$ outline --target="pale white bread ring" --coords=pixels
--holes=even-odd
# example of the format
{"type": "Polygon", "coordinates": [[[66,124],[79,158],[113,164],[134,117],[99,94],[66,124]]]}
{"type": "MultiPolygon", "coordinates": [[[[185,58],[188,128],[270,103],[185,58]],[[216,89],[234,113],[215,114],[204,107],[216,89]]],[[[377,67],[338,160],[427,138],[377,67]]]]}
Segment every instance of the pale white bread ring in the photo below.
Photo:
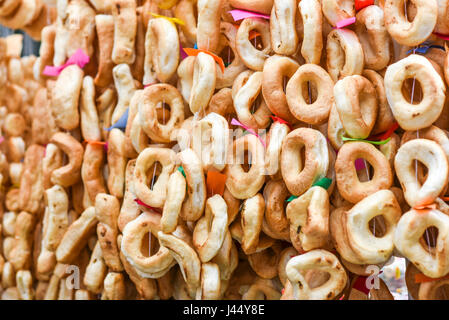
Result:
{"type": "Polygon", "coordinates": [[[289,260],[286,267],[286,273],[289,281],[292,287],[292,295],[294,300],[330,300],[338,296],[339,293],[342,292],[346,285],[348,278],[346,272],[336,256],[329,252],[321,249],[313,250],[302,255],[296,256],[289,260]],[[309,270],[317,270],[329,273],[331,278],[319,287],[311,288],[304,277],[304,272],[309,270]]]}
{"type": "Polygon", "coordinates": [[[323,46],[323,35],[322,31],[323,15],[321,8],[320,0],[302,0],[298,5],[298,19],[302,19],[303,29],[303,39],[301,47],[301,53],[307,63],[318,64],[320,63],[323,46]]]}
{"type": "MultiPolygon", "coordinates": [[[[157,79],[162,82],[167,82],[175,75],[178,67],[179,59],[179,38],[177,29],[174,23],[171,22],[164,18],[157,18],[149,20],[146,38],[146,59],[150,56],[152,60],[152,64],[155,69],[157,79]]],[[[150,79],[146,79],[144,80],[151,81],[150,79]]],[[[144,84],[150,84],[149,82],[144,84]]]]}
{"type": "Polygon", "coordinates": [[[157,208],[163,207],[166,198],[168,178],[173,171],[176,153],[172,150],[167,148],[158,148],[148,147],[141,152],[137,158],[136,165],[134,172],[134,178],[133,185],[136,197],[148,205],[157,208]],[[152,190],[149,189],[148,182],[149,178],[147,172],[149,169],[157,160],[162,166],[162,171],[154,185],[152,190]]]}
{"type": "Polygon", "coordinates": [[[271,44],[275,53],[288,56],[292,55],[296,52],[298,44],[298,38],[295,25],[297,10],[296,6],[298,1],[294,0],[274,0],[273,7],[272,7],[270,23],[271,44]]]}
{"type": "Polygon", "coordinates": [[[327,71],[335,82],[340,79],[352,75],[358,75],[362,74],[364,66],[364,55],[362,47],[354,31],[347,29],[334,29],[328,34],[326,47],[327,61],[327,71]]]}
{"type": "Polygon", "coordinates": [[[449,216],[438,210],[433,209],[426,212],[419,212],[413,209],[403,215],[397,224],[394,236],[394,244],[401,254],[409,260],[423,273],[427,276],[433,278],[437,278],[446,275],[449,271],[449,216]],[[425,232],[425,230],[432,226],[438,228],[438,236],[436,240],[436,247],[429,252],[428,246],[420,240],[425,232]]]}
{"type": "Polygon", "coordinates": [[[398,0],[386,0],[384,6],[385,24],[389,33],[399,44],[407,46],[415,46],[425,41],[431,34],[437,22],[438,10],[437,0],[413,0],[412,2],[417,10],[413,21],[409,22],[404,11],[404,1],[398,0]]]}
{"type": "Polygon", "coordinates": [[[327,192],[323,187],[315,186],[307,190],[304,194],[290,202],[287,206],[286,210],[286,214],[290,223],[290,236],[293,246],[300,252],[326,247],[329,240],[329,197],[327,192]]]}
{"type": "Polygon", "coordinates": [[[327,20],[332,26],[336,26],[337,22],[355,16],[354,1],[350,0],[321,0],[323,13],[327,20]]]}
{"type": "Polygon", "coordinates": [[[201,52],[200,51],[195,60],[192,87],[189,104],[192,113],[203,112],[206,108],[213,94],[215,89],[216,79],[216,64],[214,60],[211,55],[201,52]]]}
{"type": "Polygon", "coordinates": [[[228,153],[229,139],[229,128],[228,123],[224,117],[216,113],[212,112],[199,121],[194,123],[192,134],[192,148],[200,159],[205,172],[213,168],[217,169],[218,171],[222,171],[225,167],[228,153]]]}
{"type": "Polygon", "coordinates": [[[193,244],[202,262],[205,263],[212,259],[216,256],[222,245],[226,234],[228,221],[227,210],[227,206],[225,200],[219,195],[217,194],[207,200],[204,215],[197,223],[193,231],[193,244]]]}
{"type": "Polygon", "coordinates": [[[367,79],[359,75],[354,75],[345,77],[337,82],[334,87],[335,104],[340,117],[341,122],[348,135],[353,138],[365,139],[369,136],[375,124],[378,113],[378,101],[375,89],[371,82],[367,79]]]}
{"type": "MultiPolygon", "coordinates": [[[[401,214],[401,209],[393,193],[389,190],[381,190],[363,199],[347,212],[345,217],[347,234],[349,246],[353,249],[354,253],[366,264],[379,264],[385,262],[391,257],[394,247],[393,238],[396,225],[400,218],[401,214]],[[381,215],[384,218],[386,230],[382,237],[376,237],[370,230],[369,222],[376,217],[381,215]]],[[[344,257],[348,262],[357,263],[349,260],[344,257]]]]}
{"type": "Polygon", "coordinates": [[[416,54],[413,54],[389,66],[385,74],[384,80],[387,99],[394,116],[401,127],[405,130],[417,130],[425,128],[431,125],[438,119],[443,109],[445,99],[446,87],[441,77],[427,58],[416,54]],[[420,82],[423,93],[423,97],[421,102],[417,104],[412,104],[404,98],[402,91],[403,84],[405,80],[410,78],[420,82]]]}
{"type": "Polygon", "coordinates": [[[412,207],[432,204],[445,188],[448,182],[449,171],[448,160],[444,151],[440,145],[433,141],[425,139],[414,139],[403,144],[399,149],[395,157],[394,163],[395,163],[396,174],[404,192],[404,196],[408,204],[412,207]],[[418,160],[426,166],[428,170],[426,181],[422,185],[417,182],[415,168],[415,160],[418,160]]]}

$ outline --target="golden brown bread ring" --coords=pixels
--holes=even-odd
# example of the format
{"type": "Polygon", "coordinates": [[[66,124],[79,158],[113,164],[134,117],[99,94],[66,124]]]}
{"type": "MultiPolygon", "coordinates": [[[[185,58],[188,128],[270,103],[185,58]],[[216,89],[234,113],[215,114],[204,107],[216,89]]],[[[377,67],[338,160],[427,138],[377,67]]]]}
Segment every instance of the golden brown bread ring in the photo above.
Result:
{"type": "Polygon", "coordinates": [[[148,147],[139,154],[134,172],[134,181],[133,185],[136,196],[147,205],[157,208],[163,207],[166,197],[166,188],[170,174],[173,172],[176,154],[173,150],[166,148],[162,148],[148,147]],[[158,161],[162,167],[162,171],[154,185],[152,191],[148,186],[148,182],[149,178],[147,172],[150,168],[150,167],[158,161]]]}
{"type": "Polygon", "coordinates": [[[186,221],[196,221],[200,218],[204,211],[207,195],[206,185],[201,160],[192,149],[186,149],[176,155],[177,156],[184,170],[187,187],[186,196],[182,205],[180,216],[186,221]]]}
{"type": "Polygon", "coordinates": [[[54,170],[51,176],[52,183],[67,187],[71,186],[77,183],[81,177],[81,169],[83,158],[84,151],[82,146],[75,138],[68,134],[60,132],[53,134],[50,142],[55,145],[63,151],[68,157],[68,163],[62,167],[54,170]]]}
{"type": "Polygon", "coordinates": [[[200,49],[206,50],[215,53],[219,43],[220,39],[220,24],[221,12],[224,0],[197,0],[197,9],[198,13],[197,24],[197,30],[196,39],[199,50],[200,49]]]}
{"type": "MultiPolygon", "coordinates": [[[[328,119],[331,107],[334,105],[334,96],[332,93],[334,84],[328,73],[318,65],[312,64],[305,64],[298,68],[295,73],[288,82],[286,90],[286,96],[289,109],[295,118],[308,124],[317,125],[325,123],[328,119]],[[317,96],[314,102],[310,103],[311,99],[312,99],[307,91],[307,85],[314,86],[314,87],[317,92],[317,96]],[[305,97],[309,97],[309,101],[305,101],[305,97]]],[[[313,96],[312,91],[309,93],[313,96]]]]}
{"type": "Polygon", "coordinates": [[[418,131],[406,131],[402,136],[400,142],[401,146],[407,142],[411,140],[418,139],[420,138],[434,141],[439,144],[445,153],[449,160],[449,137],[445,131],[436,126],[433,125],[429,127],[418,131]]]}
{"type": "Polygon", "coordinates": [[[369,80],[372,84],[376,92],[377,99],[378,103],[378,112],[376,121],[374,126],[371,132],[373,134],[379,134],[384,132],[391,128],[395,120],[390,107],[387,100],[386,95],[383,77],[378,73],[376,71],[365,69],[362,74],[362,76],[369,80]]]}
{"type": "Polygon", "coordinates": [[[81,169],[81,177],[83,181],[84,188],[84,192],[87,193],[91,205],[93,205],[95,202],[96,195],[100,193],[106,193],[106,189],[104,181],[103,172],[102,173],[104,162],[104,149],[102,145],[98,145],[90,143],[88,143],[84,152],[83,161],[81,169]]]}
{"type": "Polygon", "coordinates": [[[274,0],[229,0],[229,4],[230,3],[232,7],[245,10],[259,12],[265,14],[270,15],[272,8],[274,0]]]}
{"type": "Polygon", "coordinates": [[[282,176],[289,191],[294,195],[298,196],[302,194],[311,187],[314,182],[327,174],[329,163],[329,156],[327,143],[325,137],[319,131],[308,128],[298,128],[288,134],[283,143],[281,157],[281,166],[282,176]],[[301,150],[305,148],[305,164],[301,159],[301,150]]]}
{"type": "Polygon", "coordinates": [[[121,243],[121,251],[128,261],[136,270],[139,276],[147,278],[158,278],[168,272],[169,269],[176,263],[167,248],[161,246],[156,254],[148,256],[142,254],[141,250],[142,240],[148,232],[157,236],[157,231],[160,226],[160,217],[154,213],[144,212],[137,218],[126,225],[123,231],[123,237],[121,243]]]}
{"type": "Polygon", "coordinates": [[[389,190],[380,190],[359,202],[345,214],[343,220],[345,224],[343,227],[346,231],[348,243],[354,253],[359,258],[354,260],[350,257],[342,256],[351,263],[378,264],[388,261],[392,254],[394,249],[393,238],[395,227],[400,218],[401,210],[399,205],[393,193],[389,190]],[[380,236],[371,228],[369,224],[371,220],[379,216],[383,217],[382,227],[377,224],[377,230],[382,229],[382,236],[380,236]]]}
{"type": "Polygon", "coordinates": [[[364,142],[350,142],[344,144],[339,151],[335,165],[338,190],[344,199],[352,203],[356,203],[371,194],[382,189],[389,189],[393,182],[393,177],[391,168],[388,161],[383,154],[372,145],[364,142]],[[370,181],[360,182],[358,178],[354,163],[357,158],[363,158],[374,167],[374,174],[370,181]]]}
{"type": "Polygon", "coordinates": [[[248,255],[248,261],[251,267],[258,276],[264,279],[271,279],[275,278],[278,274],[278,268],[281,250],[282,250],[282,245],[280,241],[276,241],[272,246],[260,252],[255,253],[248,255]]]}
{"type": "Polygon", "coordinates": [[[272,232],[271,236],[277,239],[283,240],[290,241],[289,222],[286,215],[285,210],[285,200],[289,197],[290,193],[285,185],[282,180],[271,180],[266,183],[263,192],[264,198],[266,203],[265,210],[265,220],[269,228],[272,232]]]}
{"type": "Polygon", "coordinates": [[[253,135],[245,135],[235,140],[233,144],[233,152],[229,152],[228,157],[228,164],[225,170],[225,174],[227,175],[226,186],[234,197],[238,199],[246,199],[255,196],[265,182],[264,169],[264,147],[257,137],[253,135]],[[243,158],[245,150],[251,151],[252,161],[250,170],[246,172],[242,169],[243,158]]]}
{"type": "Polygon", "coordinates": [[[97,74],[95,78],[95,85],[102,87],[106,87],[111,84],[113,79],[112,75],[112,71],[114,64],[111,57],[113,48],[114,34],[114,18],[110,15],[106,15],[100,14],[95,16],[96,30],[97,31],[99,56],[98,61],[98,70],[97,74]]]}
{"type": "Polygon", "coordinates": [[[141,127],[153,142],[169,143],[175,139],[174,130],[181,125],[184,120],[184,106],[182,96],[176,88],[168,84],[155,84],[144,89],[138,106],[138,110],[141,127]],[[170,118],[164,123],[159,123],[157,115],[157,110],[160,103],[169,105],[170,109],[170,118]]]}
{"type": "Polygon", "coordinates": [[[285,91],[284,89],[288,80],[283,79],[286,77],[289,79],[293,76],[299,67],[299,64],[294,60],[290,58],[276,55],[268,58],[264,63],[263,70],[262,93],[269,109],[277,116],[285,120],[290,122],[294,121],[294,117],[290,111],[285,91]]]}

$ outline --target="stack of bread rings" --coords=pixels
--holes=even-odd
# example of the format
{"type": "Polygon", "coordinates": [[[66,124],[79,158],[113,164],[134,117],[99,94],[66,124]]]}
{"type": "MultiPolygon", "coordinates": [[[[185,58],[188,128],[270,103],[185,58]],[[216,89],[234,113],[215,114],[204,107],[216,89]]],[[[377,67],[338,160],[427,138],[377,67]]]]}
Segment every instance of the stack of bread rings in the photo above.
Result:
{"type": "Polygon", "coordinates": [[[393,300],[392,288],[378,276],[396,256],[407,260],[405,279],[409,295],[414,300],[449,299],[449,86],[449,4],[441,0],[155,0],[0,0],[0,25],[22,30],[41,42],[39,56],[21,57],[22,35],[0,38],[0,297],[4,300],[144,300],[165,299],[188,300],[218,299],[249,300],[393,300]]]}

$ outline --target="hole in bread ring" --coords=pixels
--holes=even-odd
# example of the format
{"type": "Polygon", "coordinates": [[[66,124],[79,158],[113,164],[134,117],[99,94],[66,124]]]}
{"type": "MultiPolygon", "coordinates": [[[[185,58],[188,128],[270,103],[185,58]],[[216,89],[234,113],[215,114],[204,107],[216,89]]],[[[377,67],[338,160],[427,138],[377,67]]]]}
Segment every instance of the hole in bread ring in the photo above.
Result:
{"type": "Polygon", "coordinates": [[[413,54],[408,57],[401,60],[394,64],[390,65],[387,69],[384,80],[387,98],[394,116],[401,127],[405,130],[417,130],[428,127],[437,120],[441,113],[444,105],[446,88],[442,78],[434,68],[429,60],[424,57],[413,54]],[[402,88],[404,81],[410,78],[415,78],[420,84],[423,91],[423,98],[419,104],[413,104],[403,96],[402,88]]]}
{"type": "Polygon", "coordinates": [[[357,36],[353,31],[346,29],[336,29],[331,31],[328,35],[326,47],[327,59],[327,70],[334,82],[347,76],[358,74],[359,75],[362,73],[364,65],[364,55],[362,47],[357,36]]]}
{"type": "Polygon", "coordinates": [[[336,176],[338,189],[342,197],[346,200],[352,203],[356,203],[360,201],[371,194],[383,189],[389,189],[393,181],[392,171],[388,161],[382,153],[371,144],[363,142],[350,142],[344,144],[339,151],[335,165],[336,176]],[[355,159],[364,158],[374,168],[374,174],[370,180],[365,182],[360,182],[357,176],[355,165],[355,159]]]}
{"type": "Polygon", "coordinates": [[[446,253],[449,249],[449,243],[445,240],[449,232],[449,217],[445,214],[438,210],[434,209],[429,210],[423,213],[412,209],[403,215],[397,224],[394,236],[394,244],[401,254],[408,259],[425,275],[432,278],[437,278],[446,275],[449,271],[449,259],[446,253]],[[430,250],[420,240],[428,227],[434,227],[438,229],[438,236],[436,240],[436,247],[430,250]]]}
{"type": "Polygon", "coordinates": [[[227,175],[226,186],[234,197],[238,199],[246,199],[255,196],[265,182],[264,169],[264,147],[258,138],[253,135],[245,135],[235,140],[233,144],[233,152],[228,153],[228,164],[225,173],[227,175]],[[245,150],[248,150],[251,154],[251,167],[248,172],[244,172],[244,169],[242,168],[243,158],[245,150]]]}
{"type": "Polygon", "coordinates": [[[136,162],[136,166],[134,172],[134,190],[137,197],[139,199],[148,205],[157,208],[161,208],[164,204],[166,196],[166,190],[169,177],[174,168],[174,162],[176,154],[173,150],[165,148],[154,148],[150,147],[143,150],[139,155],[136,162]],[[162,171],[158,178],[157,182],[153,186],[152,190],[148,187],[149,179],[147,172],[157,160],[162,166],[162,171]]]}
{"type": "Polygon", "coordinates": [[[292,288],[292,298],[296,300],[331,300],[337,296],[345,288],[348,278],[346,273],[343,267],[334,254],[321,249],[317,249],[292,258],[287,264],[286,269],[287,276],[292,288]],[[303,273],[309,270],[318,270],[329,273],[329,279],[324,283],[317,287],[313,288],[308,284],[303,273]]]}
{"type": "Polygon", "coordinates": [[[294,117],[299,120],[313,125],[317,125],[325,123],[329,116],[330,110],[334,103],[333,89],[334,84],[330,76],[324,69],[317,65],[311,64],[305,64],[298,68],[296,72],[291,78],[287,85],[287,90],[286,95],[289,108],[294,117]],[[312,96],[307,93],[308,99],[305,99],[304,90],[310,84],[312,96]]]}
{"type": "Polygon", "coordinates": [[[355,138],[364,139],[369,136],[377,118],[378,110],[378,102],[375,89],[371,82],[367,79],[358,75],[348,76],[337,82],[334,87],[335,102],[343,127],[350,137],[355,138]]]}
{"type": "Polygon", "coordinates": [[[240,25],[237,33],[236,44],[237,51],[244,64],[250,69],[257,71],[262,71],[264,67],[264,62],[271,52],[272,49],[271,44],[270,27],[269,22],[259,18],[246,18],[240,25]],[[262,51],[255,48],[249,39],[250,35],[249,35],[252,30],[256,30],[260,33],[263,46],[262,51]]]}
{"type": "Polygon", "coordinates": [[[403,144],[399,149],[395,158],[395,164],[396,174],[404,192],[404,196],[408,204],[412,207],[430,204],[443,192],[448,182],[449,169],[447,157],[443,150],[436,142],[425,139],[414,139],[403,144]],[[427,167],[428,171],[426,180],[422,185],[416,180],[415,165],[415,160],[419,161],[427,167]]]}
{"type": "Polygon", "coordinates": [[[311,187],[314,182],[320,178],[326,176],[329,164],[329,155],[327,142],[323,134],[316,130],[308,128],[298,128],[288,134],[283,143],[281,157],[281,170],[284,181],[291,194],[298,196],[302,194],[311,187]],[[300,156],[303,149],[305,153],[305,161],[303,162],[300,156]]]}
{"type": "Polygon", "coordinates": [[[417,0],[410,0],[416,8],[416,15],[414,16],[412,21],[408,21],[413,17],[408,17],[404,9],[404,0],[399,1],[387,0],[384,5],[385,24],[390,35],[400,44],[408,46],[415,46],[425,41],[431,34],[437,22],[438,8],[437,1],[417,0]]]}

